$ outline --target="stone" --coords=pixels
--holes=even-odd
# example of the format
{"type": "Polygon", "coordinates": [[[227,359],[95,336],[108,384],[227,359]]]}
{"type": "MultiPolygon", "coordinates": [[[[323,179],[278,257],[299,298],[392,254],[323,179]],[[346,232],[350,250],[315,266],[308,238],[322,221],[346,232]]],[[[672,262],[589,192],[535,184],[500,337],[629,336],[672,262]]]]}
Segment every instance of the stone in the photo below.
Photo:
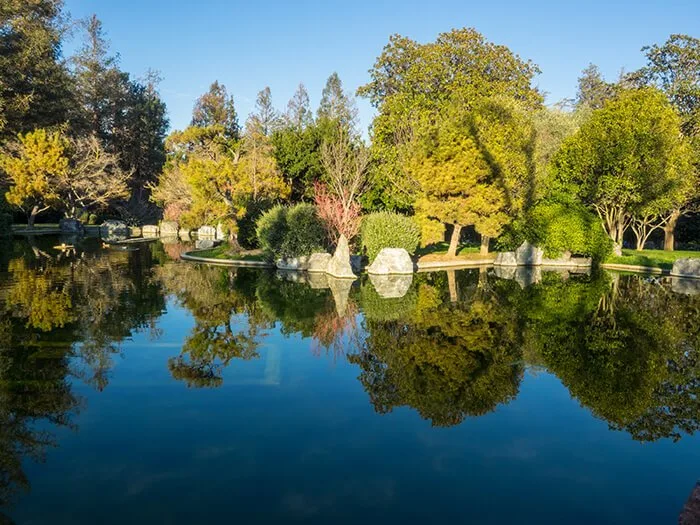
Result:
{"type": "Polygon", "coordinates": [[[350,262],[350,254],[348,242],[345,236],[341,235],[334,254],[330,260],[326,272],[333,277],[344,279],[355,279],[356,277],[352,270],[350,262]]]}
{"type": "Polygon", "coordinates": [[[401,274],[383,275],[370,273],[369,278],[371,283],[374,287],[378,295],[383,298],[400,298],[404,297],[410,288],[413,280],[413,274],[401,274]]]}
{"type": "Polygon", "coordinates": [[[525,241],[516,249],[515,255],[518,266],[538,266],[542,264],[543,254],[543,250],[530,244],[529,242],[525,241]]]}
{"type": "Polygon", "coordinates": [[[681,277],[700,278],[700,257],[696,258],[685,258],[677,259],[674,263],[671,272],[671,276],[681,277]]]}
{"type": "Polygon", "coordinates": [[[414,270],[413,262],[405,249],[401,248],[383,248],[372,263],[367,269],[368,274],[390,275],[393,274],[412,274],[414,270]]]}
{"type": "Polygon", "coordinates": [[[211,239],[216,239],[216,229],[211,226],[201,226],[197,231],[197,235],[200,239],[204,238],[211,239]]]}
{"type": "Polygon", "coordinates": [[[145,237],[157,237],[159,234],[159,227],[156,225],[144,225],[142,228],[142,236],[145,237]]]}
{"type": "Polygon", "coordinates": [[[494,262],[494,266],[513,267],[517,266],[517,261],[516,257],[515,252],[500,252],[497,256],[494,262]]]}
{"type": "Polygon", "coordinates": [[[59,220],[59,225],[61,232],[66,233],[79,234],[83,234],[85,230],[82,222],[77,219],[73,218],[63,218],[59,220]]]}
{"type": "Polygon", "coordinates": [[[173,221],[160,221],[160,235],[163,237],[177,237],[179,230],[179,226],[177,222],[173,221]]]}
{"type": "Polygon", "coordinates": [[[107,220],[100,225],[100,233],[102,237],[127,237],[131,234],[130,229],[125,222],[117,220],[107,220]]]}
{"type": "Polygon", "coordinates": [[[291,270],[302,271],[308,269],[308,262],[309,258],[306,256],[302,256],[298,257],[294,257],[279,259],[275,263],[277,268],[281,270],[291,270]]]}
{"type": "Polygon", "coordinates": [[[224,240],[228,237],[227,236],[226,232],[225,232],[221,223],[218,223],[215,231],[215,235],[216,239],[220,240],[224,240]]]}
{"type": "Polygon", "coordinates": [[[195,249],[199,250],[203,250],[210,249],[214,248],[217,244],[214,239],[197,239],[195,243],[195,249]]]}
{"type": "Polygon", "coordinates": [[[308,260],[307,271],[311,273],[324,273],[327,271],[328,265],[333,255],[323,252],[318,252],[311,255],[308,260]]]}
{"type": "Polygon", "coordinates": [[[674,293],[689,295],[696,295],[700,294],[700,280],[689,278],[675,277],[671,277],[671,288],[674,293]]]}
{"type": "Polygon", "coordinates": [[[330,289],[333,296],[336,307],[336,311],[339,317],[344,317],[347,311],[350,291],[353,285],[354,281],[346,278],[341,278],[327,277],[328,286],[330,289]]]}

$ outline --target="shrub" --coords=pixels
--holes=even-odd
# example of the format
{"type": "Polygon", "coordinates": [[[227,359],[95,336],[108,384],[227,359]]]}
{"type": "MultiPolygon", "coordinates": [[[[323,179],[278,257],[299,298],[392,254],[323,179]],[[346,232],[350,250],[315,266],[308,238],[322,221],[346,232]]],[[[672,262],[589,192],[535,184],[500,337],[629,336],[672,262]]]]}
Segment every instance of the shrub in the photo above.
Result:
{"type": "Polygon", "coordinates": [[[368,215],[363,218],[361,230],[361,246],[366,253],[371,263],[383,248],[404,248],[410,255],[414,254],[420,242],[421,236],[421,231],[419,226],[412,218],[392,212],[376,212],[368,215]]]}
{"type": "Polygon", "coordinates": [[[284,257],[290,257],[307,256],[316,251],[324,250],[326,235],[324,225],[318,216],[314,205],[306,203],[301,203],[288,208],[286,215],[286,234],[282,244],[281,255],[284,257]]]}
{"type": "Polygon", "coordinates": [[[292,257],[307,256],[316,251],[323,250],[326,238],[324,226],[316,213],[315,207],[310,204],[302,203],[290,207],[276,206],[262,214],[256,224],[256,232],[260,246],[263,250],[267,258],[272,260],[292,257]]]}
{"type": "Polygon", "coordinates": [[[612,252],[612,242],[604,230],[598,217],[588,209],[581,205],[559,203],[559,202],[544,201],[537,204],[526,217],[516,220],[499,240],[498,244],[499,248],[512,250],[525,240],[542,248],[546,257],[555,258],[568,251],[576,255],[590,256],[598,261],[605,260],[612,252]]]}

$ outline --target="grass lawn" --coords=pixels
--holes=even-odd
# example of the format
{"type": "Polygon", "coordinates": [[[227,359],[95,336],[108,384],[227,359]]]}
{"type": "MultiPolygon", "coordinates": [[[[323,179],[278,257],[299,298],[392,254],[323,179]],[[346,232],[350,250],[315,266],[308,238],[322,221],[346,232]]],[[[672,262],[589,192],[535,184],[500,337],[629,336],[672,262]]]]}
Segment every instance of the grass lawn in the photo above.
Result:
{"type": "Polygon", "coordinates": [[[200,257],[225,260],[254,261],[264,261],[264,258],[259,250],[252,251],[235,254],[230,253],[231,247],[225,244],[224,244],[210,249],[197,251],[193,255],[200,257]]]}
{"type": "Polygon", "coordinates": [[[454,260],[475,260],[492,259],[496,257],[496,253],[490,253],[487,255],[480,254],[480,247],[464,245],[458,247],[456,258],[448,258],[447,253],[449,246],[448,242],[443,242],[429,245],[423,248],[419,248],[416,252],[416,256],[422,261],[431,261],[454,260]]]}
{"type": "Polygon", "coordinates": [[[653,267],[670,270],[672,268],[674,261],[680,258],[700,258],[700,251],[676,251],[648,250],[638,251],[631,249],[623,249],[623,255],[619,257],[615,256],[610,257],[604,262],[615,264],[623,264],[649,267],[653,267]]]}

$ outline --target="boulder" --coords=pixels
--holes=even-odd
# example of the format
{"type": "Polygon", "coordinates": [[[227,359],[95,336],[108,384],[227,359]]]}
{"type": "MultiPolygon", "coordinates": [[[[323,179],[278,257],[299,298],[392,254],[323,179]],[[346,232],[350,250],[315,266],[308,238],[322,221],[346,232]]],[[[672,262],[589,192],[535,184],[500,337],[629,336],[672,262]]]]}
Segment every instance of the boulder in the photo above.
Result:
{"type": "Polygon", "coordinates": [[[100,233],[102,237],[127,237],[131,234],[130,229],[125,222],[117,220],[107,220],[100,225],[100,233]]]}
{"type": "Polygon", "coordinates": [[[334,254],[330,260],[326,272],[333,277],[344,279],[355,279],[356,277],[352,270],[350,262],[350,254],[348,242],[345,236],[341,235],[334,254]]]}
{"type": "Polygon", "coordinates": [[[79,234],[83,234],[85,230],[82,222],[77,219],[73,218],[62,218],[59,222],[59,226],[62,233],[79,234]]]}
{"type": "Polygon", "coordinates": [[[179,226],[177,222],[173,221],[161,221],[160,226],[160,235],[163,237],[177,237],[179,230],[179,226]]]}
{"type": "Polygon", "coordinates": [[[670,275],[678,277],[700,278],[700,257],[696,258],[687,258],[677,259],[674,263],[670,275]]]}
{"type": "Polygon", "coordinates": [[[514,267],[517,266],[517,261],[516,257],[515,252],[500,252],[497,256],[494,262],[494,266],[514,267]]]}
{"type": "Polygon", "coordinates": [[[333,255],[326,253],[318,252],[311,255],[308,260],[307,271],[313,273],[324,273],[327,271],[328,265],[333,255]]]}
{"type": "Polygon", "coordinates": [[[159,234],[159,227],[156,225],[144,225],[142,228],[142,233],[143,237],[157,237],[159,234]]]}
{"type": "Polygon", "coordinates": [[[671,288],[673,292],[681,294],[690,295],[695,295],[700,294],[700,280],[689,278],[675,277],[671,277],[671,288]]]}
{"type": "Polygon", "coordinates": [[[216,239],[216,229],[211,226],[201,226],[197,231],[198,238],[203,239],[203,238],[210,239],[216,239]]]}
{"type": "Polygon", "coordinates": [[[387,275],[396,274],[413,274],[413,262],[405,249],[401,248],[383,248],[376,257],[372,264],[366,269],[369,274],[387,275]]]}
{"type": "Polygon", "coordinates": [[[410,288],[413,278],[413,274],[400,274],[384,275],[374,274],[370,273],[369,278],[371,283],[374,287],[378,295],[383,298],[400,298],[404,297],[410,288]]]}
{"type": "Polygon", "coordinates": [[[518,266],[538,266],[542,264],[543,256],[543,250],[530,244],[529,242],[525,241],[516,249],[515,255],[518,266]]]}
{"type": "Polygon", "coordinates": [[[277,268],[281,270],[298,270],[296,271],[306,270],[308,267],[308,262],[309,258],[306,256],[301,256],[299,257],[294,257],[279,259],[275,263],[277,268]]]}

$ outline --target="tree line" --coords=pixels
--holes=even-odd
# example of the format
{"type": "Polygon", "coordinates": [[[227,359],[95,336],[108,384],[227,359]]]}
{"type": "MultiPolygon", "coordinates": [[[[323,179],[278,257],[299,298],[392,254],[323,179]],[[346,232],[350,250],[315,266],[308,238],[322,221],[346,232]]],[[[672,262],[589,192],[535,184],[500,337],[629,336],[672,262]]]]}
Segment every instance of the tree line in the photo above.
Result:
{"type": "Polygon", "coordinates": [[[7,204],[29,211],[30,222],[42,210],[61,210],[67,217],[115,213],[141,223],[161,216],[186,228],[220,224],[235,244],[256,246],[254,223],[261,213],[279,203],[312,202],[330,232],[331,244],[341,233],[353,241],[364,213],[386,210],[412,216],[420,226],[423,245],[450,238],[449,255],[455,254],[465,227],[480,235],[482,251],[510,249],[526,240],[581,254],[602,253],[599,229],[618,253],[626,240],[642,250],[656,229],[664,232],[664,248],[672,249],[678,219],[699,210],[700,40],[686,35],[671,35],[666,42],[642,48],[647,65],[608,83],[594,64],[582,71],[576,98],[546,107],[543,93],[533,85],[540,68],[503,46],[491,42],[474,29],[456,29],[439,35],[434,42],[422,43],[394,34],[369,71],[370,80],[355,93],[368,99],[377,110],[366,145],[359,129],[354,95],[345,90],[336,72],[328,78],[318,109],[312,111],[307,90],[301,83],[283,112],[273,106],[269,86],[259,92],[255,109],[241,126],[233,97],[218,80],[195,102],[189,127],[166,135],[167,119],[154,74],[138,82],[119,69],[118,56],[110,55],[101,24],[95,17],[81,23],[87,41],[77,55],[63,61],[60,52],[65,23],[60,0],[41,0],[30,5],[13,0],[1,11],[3,57],[0,129],[7,204]]]}

